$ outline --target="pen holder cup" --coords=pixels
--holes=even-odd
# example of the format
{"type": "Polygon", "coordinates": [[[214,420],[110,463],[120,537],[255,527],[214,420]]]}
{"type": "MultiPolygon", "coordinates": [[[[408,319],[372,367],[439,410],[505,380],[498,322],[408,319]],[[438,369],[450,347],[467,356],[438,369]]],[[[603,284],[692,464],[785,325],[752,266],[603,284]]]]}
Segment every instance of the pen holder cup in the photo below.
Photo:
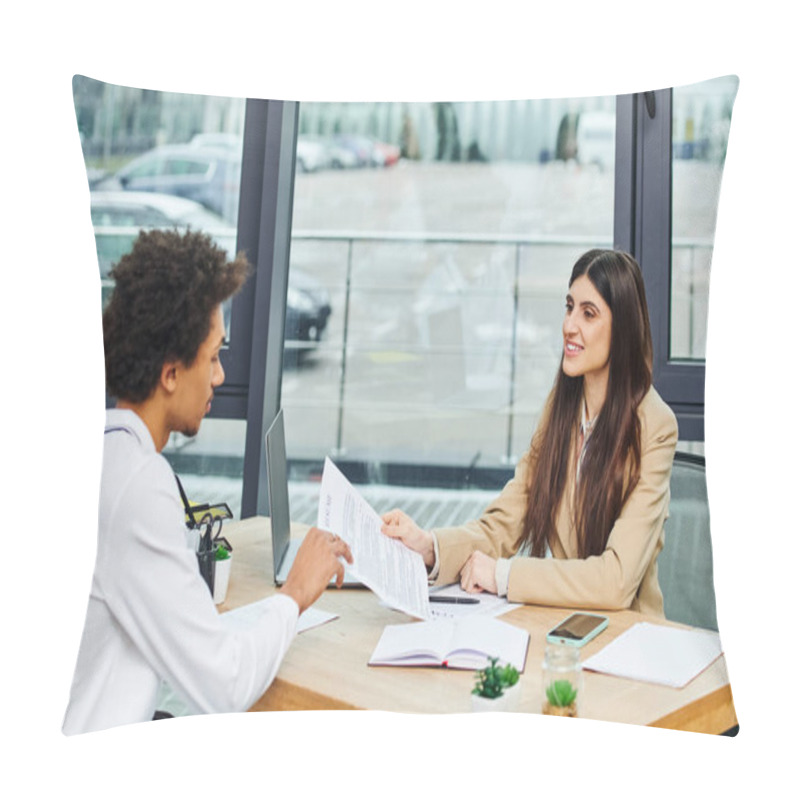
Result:
{"type": "Polygon", "coordinates": [[[208,549],[199,549],[196,554],[200,573],[207,586],[212,595],[214,594],[214,584],[216,563],[215,558],[216,546],[208,549]]]}
{"type": "Polygon", "coordinates": [[[213,595],[214,604],[220,604],[225,602],[230,576],[232,557],[228,556],[227,558],[216,560],[214,568],[213,595]]]}

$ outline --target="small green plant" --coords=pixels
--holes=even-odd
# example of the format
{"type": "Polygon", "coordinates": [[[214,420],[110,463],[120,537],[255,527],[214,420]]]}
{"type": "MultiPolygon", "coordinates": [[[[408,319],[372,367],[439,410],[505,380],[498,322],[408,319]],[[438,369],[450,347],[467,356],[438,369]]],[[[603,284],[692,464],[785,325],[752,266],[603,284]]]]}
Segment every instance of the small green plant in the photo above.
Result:
{"type": "Polygon", "coordinates": [[[221,561],[230,558],[230,551],[223,546],[218,546],[215,551],[214,557],[216,561],[221,561]]]}
{"type": "Polygon", "coordinates": [[[502,696],[504,689],[509,688],[516,684],[519,679],[519,672],[514,666],[509,664],[502,667],[497,665],[498,658],[489,658],[489,666],[475,673],[476,684],[472,691],[472,694],[492,699],[502,696]]]}
{"type": "Polygon", "coordinates": [[[549,685],[546,689],[546,696],[551,706],[562,708],[571,706],[574,702],[577,695],[577,690],[569,680],[556,680],[549,685]]]}

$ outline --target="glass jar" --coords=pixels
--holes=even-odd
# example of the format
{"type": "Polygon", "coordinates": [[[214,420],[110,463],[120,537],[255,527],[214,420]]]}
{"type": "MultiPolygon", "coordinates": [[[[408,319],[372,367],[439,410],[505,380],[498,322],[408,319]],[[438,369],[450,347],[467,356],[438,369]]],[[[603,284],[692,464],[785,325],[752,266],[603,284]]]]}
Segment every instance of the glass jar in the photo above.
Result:
{"type": "Polygon", "coordinates": [[[579,648],[565,645],[546,645],[542,668],[542,713],[559,716],[577,717],[583,686],[583,679],[579,648]]]}

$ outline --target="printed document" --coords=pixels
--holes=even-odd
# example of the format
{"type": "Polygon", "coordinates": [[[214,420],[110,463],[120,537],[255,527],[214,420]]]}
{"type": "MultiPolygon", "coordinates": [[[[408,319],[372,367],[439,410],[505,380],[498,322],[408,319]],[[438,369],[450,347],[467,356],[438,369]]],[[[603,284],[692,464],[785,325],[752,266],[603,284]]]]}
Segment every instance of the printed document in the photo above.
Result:
{"type": "Polygon", "coordinates": [[[348,566],[348,571],[390,606],[420,619],[429,619],[431,615],[428,593],[427,573],[422,557],[399,541],[385,536],[381,531],[382,522],[380,517],[359,494],[330,459],[326,457],[320,491],[317,527],[339,535],[350,547],[354,563],[348,566]]]}
{"type": "Polygon", "coordinates": [[[451,598],[457,600],[467,600],[467,603],[431,602],[430,606],[432,618],[436,619],[451,618],[456,618],[479,615],[496,617],[516,608],[521,604],[508,602],[507,598],[484,592],[468,592],[462,589],[458,583],[429,588],[429,597],[451,598]]]}

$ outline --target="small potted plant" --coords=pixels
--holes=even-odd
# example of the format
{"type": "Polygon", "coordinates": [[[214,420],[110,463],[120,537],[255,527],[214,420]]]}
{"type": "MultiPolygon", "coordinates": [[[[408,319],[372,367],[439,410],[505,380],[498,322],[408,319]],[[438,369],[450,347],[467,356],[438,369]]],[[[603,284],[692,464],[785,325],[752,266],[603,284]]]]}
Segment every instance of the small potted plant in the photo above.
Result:
{"type": "Polygon", "coordinates": [[[552,681],[545,689],[546,700],[543,704],[542,713],[555,716],[578,717],[576,701],[578,690],[569,680],[563,679],[552,681]]]}
{"type": "Polygon", "coordinates": [[[215,604],[220,604],[224,602],[226,597],[230,574],[231,562],[231,552],[225,545],[221,544],[216,548],[214,555],[215,562],[214,577],[214,584],[213,599],[215,604]]]}
{"type": "Polygon", "coordinates": [[[519,685],[519,672],[513,665],[497,666],[498,658],[489,658],[489,665],[475,673],[476,684],[472,691],[472,707],[474,711],[512,711],[516,709],[518,703],[519,685]]]}
{"type": "Polygon", "coordinates": [[[545,657],[543,663],[542,684],[542,713],[556,716],[579,717],[579,706],[582,696],[583,677],[579,649],[574,646],[550,644],[545,649],[545,657]]]}

